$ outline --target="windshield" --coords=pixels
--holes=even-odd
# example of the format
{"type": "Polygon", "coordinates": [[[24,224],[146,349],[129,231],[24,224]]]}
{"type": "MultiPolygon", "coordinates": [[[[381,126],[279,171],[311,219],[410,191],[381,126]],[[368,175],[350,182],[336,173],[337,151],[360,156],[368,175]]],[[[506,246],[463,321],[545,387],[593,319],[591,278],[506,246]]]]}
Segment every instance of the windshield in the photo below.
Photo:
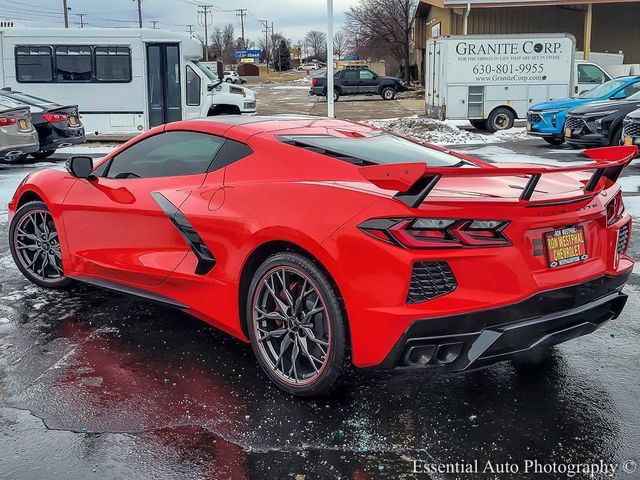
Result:
{"type": "Polygon", "coordinates": [[[217,75],[210,70],[210,69],[203,65],[199,62],[194,62],[194,63],[198,69],[202,71],[206,76],[207,78],[213,82],[217,81],[218,79],[217,75]]]}
{"type": "Polygon", "coordinates": [[[623,80],[611,80],[591,90],[580,95],[579,98],[599,98],[609,96],[613,92],[619,88],[625,85],[627,82],[623,80]]]}
{"type": "Polygon", "coordinates": [[[303,148],[309,148],[317,152],[318,148],[324,150],[319,152],[330,156],[337,157],[348,162],[362,165],[375,164],[389,164],[419,162],[424,162],[430,166],[455,167],[472,164],[452,155],[391,134],[378,134],[368,137],[338,137],[326,135],[290,135],[282,138],[286,143],[290,143],[303,148]]]}

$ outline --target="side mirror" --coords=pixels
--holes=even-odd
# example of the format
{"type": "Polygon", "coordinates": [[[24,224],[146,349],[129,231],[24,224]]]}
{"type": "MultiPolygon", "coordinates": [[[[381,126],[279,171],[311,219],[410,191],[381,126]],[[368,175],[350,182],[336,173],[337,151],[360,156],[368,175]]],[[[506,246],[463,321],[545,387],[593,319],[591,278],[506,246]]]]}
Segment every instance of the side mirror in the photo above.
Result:
{"type": "Polygon", "coordinates": [[[88,156],[73,156],[68,159],[66,163],[66,167],[67,171],[77,178],[88,178],[93,170],[93,158],[88,156]]]}
{"type": "Polygon", "coordinates": [[[625,91],[620,91],[613,96],[609,98],[615,100],[622,100],[627,98],[627,95],[623,92],[625,91]]]}
{"type": "Polygon", "coordinates": [[[214,90],[217,87],[223,83],[223,81],[219,79],[212,83],[207,85],[207,90],[210,91],[214,90]]]}

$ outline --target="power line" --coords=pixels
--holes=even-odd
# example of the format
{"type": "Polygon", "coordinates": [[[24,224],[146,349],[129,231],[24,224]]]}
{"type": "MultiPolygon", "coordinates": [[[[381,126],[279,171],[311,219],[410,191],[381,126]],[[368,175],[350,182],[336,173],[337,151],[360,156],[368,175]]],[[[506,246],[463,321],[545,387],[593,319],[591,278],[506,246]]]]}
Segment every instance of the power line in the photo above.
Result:
{"type": "Polygon", "coordinates": [[[204,26],[205,42],[205,61],[209,61],[208,40],[208,33],[209,15],[211,15],[211,24],[213,20],[213,15],[211,11],[212,5],[202,4],[198,6],[198,23],[204,26]],[[202,23],[200,22],[200,18],[202,18],[202,23]],[[199,16],[202,15],[202,17],[199,16]]]}

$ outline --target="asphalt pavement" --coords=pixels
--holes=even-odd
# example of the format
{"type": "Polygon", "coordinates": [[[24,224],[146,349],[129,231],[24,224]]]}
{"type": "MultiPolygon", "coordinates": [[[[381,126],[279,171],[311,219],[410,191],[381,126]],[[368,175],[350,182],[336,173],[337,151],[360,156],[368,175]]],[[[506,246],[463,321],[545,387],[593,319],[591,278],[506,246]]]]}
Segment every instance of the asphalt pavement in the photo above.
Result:
{"type": "MultiPolygon", "coordinates": [[[[563,474],[523,472],[527,461],[545,464],[617,464],[615,478],[635,480],[640,472],[627,473],[640,458],[640,269],[636,269],[625,289],[630,299],[621,317],[592,334],[557,347],[551,359],[539,367],[525,368],[503,363],[484,370],[453,376],[434,375],[426,372],[396,373],[350,372],[331,396],[317,400],[302,400],[285,395],[268,382],[257,365],[249,347],[184,314],[122,294],[80,284],[64,292],[42,290],[25,281],[15,266],[8,249],[6,203],[23,177],[38,168],[62,167],[61,158],[19,166],[0,166],[0,472],[0,478],[16,480],[135,479],[266,479],[483,478],[568,478],[563,474]],[[484,474],[418,474],[428,462],[467,465],[477,460],[484,474]]],[[[583,159],[574,150],[550,148],[537,141],[519,141],[494,145],[465,145],[460,148],[490,160],[575,162],[583,159]]],[[[622,180],[627,207],[637,222],[640,215],[640,166],[630,166],[622,180]]],[[[631,252],[639,252],[638,228],[634,225],[631,252]]],[[[572,478],[592,478],[585,473],[572,478]]]]}

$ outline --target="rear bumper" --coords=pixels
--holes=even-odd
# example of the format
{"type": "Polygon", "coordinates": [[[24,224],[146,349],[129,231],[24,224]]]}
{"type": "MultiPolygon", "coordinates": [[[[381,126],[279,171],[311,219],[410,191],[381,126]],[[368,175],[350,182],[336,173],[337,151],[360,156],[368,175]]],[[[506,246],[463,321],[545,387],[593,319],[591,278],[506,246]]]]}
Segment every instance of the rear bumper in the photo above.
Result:
{"type": "Polygon", "coordinates": [[[0,158],[6,162],[11,162],[16,160],[20,155],[32,153],[37,151],[39,147],[37,143],[33,144],[18,145],[13,147],[8,148],[4,148],[0,150],[0,158]]]}
{"type": "Polygon", "coordinates": [[[419,320],[411,324],[382,363],[376,368],[391,369],[433,368],[448,372],[457,372],[485,367],[494,363],[508,359],[515,354],[543,346],[557,344],[591,333],[607,321],[617,318],[625,305],[627,298],[621,291],[631,272],[627,272],[617,276],[605,276],[583,283],[537,294],[521,302],[498,308],[459,315],[419,320]]]}
{"type": "Polygon", "coordinates": [[[84,127],[76,128],[63,128],[51,127],[48,125],[42,125],[40,124],[35,126],[38,131],[40,142],[39,151],[44,151],[55,150],[63,146],[80,144],[85,143],[85,132],[84,127]]]}

